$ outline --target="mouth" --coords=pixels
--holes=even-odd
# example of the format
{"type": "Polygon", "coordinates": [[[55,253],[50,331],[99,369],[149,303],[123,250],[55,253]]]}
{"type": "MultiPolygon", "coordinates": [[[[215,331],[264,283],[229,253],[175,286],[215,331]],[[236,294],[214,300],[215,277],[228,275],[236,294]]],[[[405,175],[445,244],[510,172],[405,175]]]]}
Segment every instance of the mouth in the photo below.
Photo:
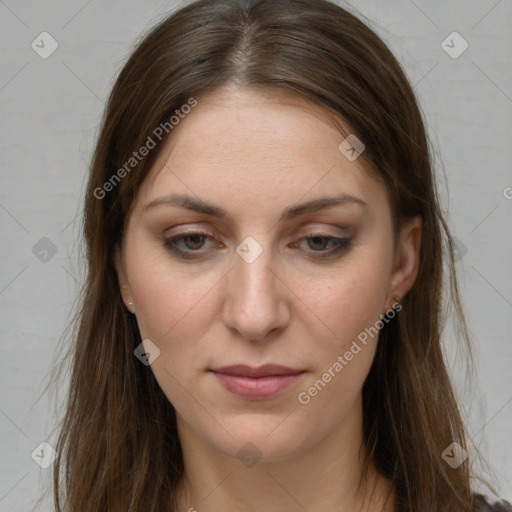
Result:
{"type": "Polygon", "coordinates": [[[299,380],[306,371],[286,367],[279,365],[269,364],[257,368],[244,365],[234,365],[210,370],[214,375],[219,383],[228,391],[243,398],[257,400],[269,399],[277,396],[299,380]]]}

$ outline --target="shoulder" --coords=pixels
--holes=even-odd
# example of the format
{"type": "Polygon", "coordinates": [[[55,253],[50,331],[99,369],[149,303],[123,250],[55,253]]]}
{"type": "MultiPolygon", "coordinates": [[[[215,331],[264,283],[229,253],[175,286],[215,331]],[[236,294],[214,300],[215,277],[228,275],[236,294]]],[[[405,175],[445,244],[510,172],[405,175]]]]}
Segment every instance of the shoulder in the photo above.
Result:
{"type": "Polygon", "coordinates": [[[493,501],[479,494],[475,494],[475,498],[473,512],[512,512],[512,504],[505,500],[493,501]]]}

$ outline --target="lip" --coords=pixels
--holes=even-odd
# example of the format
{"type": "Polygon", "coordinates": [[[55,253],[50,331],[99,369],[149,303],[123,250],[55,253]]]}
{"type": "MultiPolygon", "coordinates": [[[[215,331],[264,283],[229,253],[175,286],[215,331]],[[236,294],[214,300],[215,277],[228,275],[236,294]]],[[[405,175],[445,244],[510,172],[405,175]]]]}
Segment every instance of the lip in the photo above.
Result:
{"type": "Polygon", "coordinates": [[[299,370],[273,364],[269,364],[259,367],[251,367],[244,365],[236,365],[219,368],[211,371],[226,390],[243,398],[259,400],[268,399],[277,396],[300,379],[305,372],[304,370],[299,370]]]}

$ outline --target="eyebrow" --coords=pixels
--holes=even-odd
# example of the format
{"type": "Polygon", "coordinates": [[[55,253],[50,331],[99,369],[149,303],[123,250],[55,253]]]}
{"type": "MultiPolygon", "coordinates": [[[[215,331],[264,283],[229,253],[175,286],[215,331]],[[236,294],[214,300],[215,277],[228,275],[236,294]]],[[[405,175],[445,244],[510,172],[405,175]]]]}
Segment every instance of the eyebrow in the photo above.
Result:
{"type": "MultiPolygon", "coordinates": [[[[279,222],[292,219],[308,213],[313,213],[328,208],[339,206],[359,205],[365,207],[369,205],[358,197],[348,194],[340,194],[335,196],[319,198],[314,200],[289,207],[284,210],[280,218],[279,222]]],[[[169,196],[163,196],[155,199],[143,207],[143,214],[149,210],[162,205],[178,206],[192,211],[223,219],[229,219],[230,216],[226,210],[219,206],[185,195],[171,195],[169,196]]]]}

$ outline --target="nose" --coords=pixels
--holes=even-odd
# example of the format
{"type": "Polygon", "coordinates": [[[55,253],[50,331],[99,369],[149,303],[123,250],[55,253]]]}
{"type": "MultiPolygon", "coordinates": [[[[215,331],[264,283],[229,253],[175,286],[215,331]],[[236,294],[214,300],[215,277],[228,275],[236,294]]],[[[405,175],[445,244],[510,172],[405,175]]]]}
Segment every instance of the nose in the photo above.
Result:
{"type": "Polygon", "coordinates": [[[234,266],[226,277],[225,290],[225,299],[223,309],[223,320],[226,326],[236,331],[244,338],[248,340],[264,340],[269,338],[275,331],[279,331],[287,325],[290,319],[290,313],[288,299],[290,295],[283,278],[272,265],[272,255],[270,250],[264,249],[262,253],[253,261],[249,263],[236,253],[234,257],[234,266]]]}

